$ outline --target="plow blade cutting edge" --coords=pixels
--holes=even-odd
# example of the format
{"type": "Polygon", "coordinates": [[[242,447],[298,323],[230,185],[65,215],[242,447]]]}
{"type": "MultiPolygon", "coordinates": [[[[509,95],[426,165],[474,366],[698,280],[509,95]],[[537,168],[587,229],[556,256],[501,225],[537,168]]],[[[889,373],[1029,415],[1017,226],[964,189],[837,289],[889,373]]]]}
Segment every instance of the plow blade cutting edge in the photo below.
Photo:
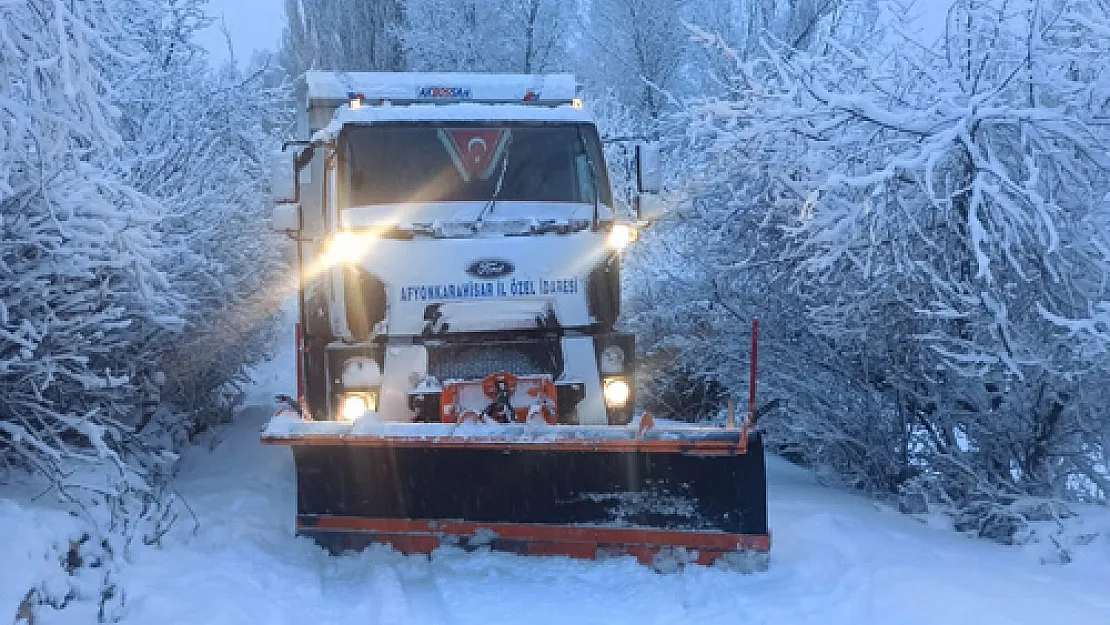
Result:
{"type": "Polygon", "coordinates": [[[502,425],[489,432],[478,426],[438,424],[380,424],[366,429],[332,422],[268,429],[262,442],[292,447],[297,477],[297,531],[334,552],[363,548],[372,543],[385,543],[404,553],[428,553],[442,545],[492,549],[530,555],[562,555],[581,558],[628,554],[649,565],[671,557],[705,565],[722,559],[749,568],[764,568],[770,541],[767,525],[764,453],[759,432],[711,428],[649,429],[567,426],[540,428],[524,425],[502,425]]]}

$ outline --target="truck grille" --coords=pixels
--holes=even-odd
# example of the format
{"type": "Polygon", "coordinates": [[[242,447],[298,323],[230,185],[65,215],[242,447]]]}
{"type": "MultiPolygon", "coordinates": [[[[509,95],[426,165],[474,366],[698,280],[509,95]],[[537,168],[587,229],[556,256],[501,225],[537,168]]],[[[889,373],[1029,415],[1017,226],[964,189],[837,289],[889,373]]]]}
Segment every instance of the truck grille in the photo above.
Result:
{"type": "Polygon", "coordinates": [[[562,371],[561,351],[557,340],[547,341],[538,340],[504,343],[458,344],[427,346],[428,360],[428,372],[440,380],[460,379],[465,380],[480,379],[495,372],[504,371],[517,375],[548,374],[558,378],[562,371]]]}

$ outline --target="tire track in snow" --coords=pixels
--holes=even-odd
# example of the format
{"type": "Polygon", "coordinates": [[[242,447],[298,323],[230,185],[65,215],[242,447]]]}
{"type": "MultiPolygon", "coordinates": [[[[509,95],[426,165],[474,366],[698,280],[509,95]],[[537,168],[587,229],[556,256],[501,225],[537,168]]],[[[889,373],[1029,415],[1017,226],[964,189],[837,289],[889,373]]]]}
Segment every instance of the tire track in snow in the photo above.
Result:
{"type": "Polygon", "coordinates": [[[399,575],[393,563],[397,556],[379,548],[372,548],[364,553],[330,556],[321,550],[319,580],[322,591],[321,607],[326,614],[319,622],[336,623],[361,623],[371,625],[401,625],[420,621],[413,619],[409,601],[399,575]]]}
{"type": "Polygon", "coordinates": [[[874,614],[873,597],[873,575],[864,556],[853,543],[857,530],[850,521],[834,513],[816,513],[793,523],[789,529],[783,527],[784,533],[805,537],[791,545],[782,545],[777,553],[773,552],[769,571],[752,575],[745,580],[744,591],[736,597],[739,610],[746,614],[748,622],[828,625],[872,622],[874,614]],[[790,596],[790,602],[768,601],[767,597],[783,597],[790,596]]]}
{"type": "Polygon", "coordinates": [[[372,569],[370,584],[371,588],[370,596],[372,604],[371,608],[373,617],[370,622],[381,625],[404,625],[408,623],[419,622],[412,619],[409,601],[400,576],[393,566],[386,564],[380,564],[372,569]]]}
{"type": "Polygon", "coordinates": [[[454,621],[450,614],[441,585],[441,578],[437,575],[434,565],[427,557],[411,556],[402,560],[397,569],[402,588],[414,617],[412,622],[433,625],[453,625],[454,621]]]}
{"type": "Polygon", "coordinates": [[[321,552],[322,566],[320,573],[320,585],[326,589],[324,602],[335,616],[323,622],[364,623],[375,625],[453,625],[456,621],[450,614],[444,595],[441,577],[426,556],[406,556],[381,547],[372,546],[365,552],[331,556],[321,552]]]}

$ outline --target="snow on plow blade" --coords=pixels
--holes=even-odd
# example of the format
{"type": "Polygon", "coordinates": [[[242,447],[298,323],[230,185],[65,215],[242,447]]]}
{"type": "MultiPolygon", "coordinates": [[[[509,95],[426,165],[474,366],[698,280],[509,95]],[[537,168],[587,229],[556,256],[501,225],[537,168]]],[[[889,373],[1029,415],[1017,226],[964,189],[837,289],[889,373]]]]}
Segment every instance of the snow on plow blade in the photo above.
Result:
{"type": "MultiPolygon", "coordinates": [[[[330,422],[272,426],[263,434],[263,442],[291,446],[297,473],[297,530],[335,553],[382,542],[406,553],[427,553],[444,544],[481,547],[529,555],[563,555],[580,558],[628,554],[649,565],[663,556],[704,564],[764,554],[769,550],[764,458],[760,434],[717,428],[651,429],[643,432],[623,427],[421,424],[380,424],[366,427],[330,422]]],[[[746,569],[766,566],[762,564],[742,564],[746,569]]]]}

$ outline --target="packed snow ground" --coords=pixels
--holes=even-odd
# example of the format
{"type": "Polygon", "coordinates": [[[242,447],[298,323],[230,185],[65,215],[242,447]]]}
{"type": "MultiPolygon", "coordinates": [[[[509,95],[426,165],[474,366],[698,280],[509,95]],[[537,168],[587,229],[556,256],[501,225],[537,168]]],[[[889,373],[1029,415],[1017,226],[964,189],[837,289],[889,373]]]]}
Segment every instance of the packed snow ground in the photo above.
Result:
{"type": "MultiPolygon", "coordinates": [[[[772,457],[769,462],[773,546],[770,571],[749,576],[715,568],[691,567],[677,574],[658,574],[626,558],[596,562],[443,549],[431,556],[403,556],[383,547],[334,558],[293,532],[294,498],[293,469],[288,449],[259,445],[257,436],[270,415],[270,394],[287,389],[286,359],[281,358],[258,371],[256,388],[237,422],[184,456],[176,487],[200,519],[197,528],[185,518],[158,548],[139,548],[117,578],[126,592],[123,624],[321,623],[401,624],[600,623],[639,625],[669,623],[852,624],[1110,624],[1110,540],[1102,537],[1069,566],[1041,565],[1020,549],[1000,546],[927,525],[856,495],[817,485],[812,474],[772,457]]],[[[13,613],[28,588],[57,565],[42,557],[43,546],[75,522],[53,511],[0,499],[0,525],[14,539],[0,543],[0,623],[13,613]]],[[[87,623],[88,610],[45,610],[37,623],[87,623]]]]}

